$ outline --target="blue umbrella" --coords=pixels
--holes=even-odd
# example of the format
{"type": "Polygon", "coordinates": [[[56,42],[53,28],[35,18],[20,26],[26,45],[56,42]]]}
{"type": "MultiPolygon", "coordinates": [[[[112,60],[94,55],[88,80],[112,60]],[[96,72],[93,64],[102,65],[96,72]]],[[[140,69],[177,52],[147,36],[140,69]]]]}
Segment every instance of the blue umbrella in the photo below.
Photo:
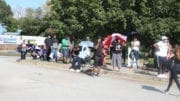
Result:
{"type": "Polygon", "coordinates": [[[79,46],[84,46],[93,47],[94,45],[95,44],[91,41],[81,41],[79,44],[79,46]]]}

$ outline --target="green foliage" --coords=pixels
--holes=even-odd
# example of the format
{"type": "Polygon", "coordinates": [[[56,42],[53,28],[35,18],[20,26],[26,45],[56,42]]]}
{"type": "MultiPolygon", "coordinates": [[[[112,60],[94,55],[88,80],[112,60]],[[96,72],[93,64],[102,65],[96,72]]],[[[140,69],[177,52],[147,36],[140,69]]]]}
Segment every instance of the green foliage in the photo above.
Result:
{"type": "Polygon", "coordinates": [[[4,0],[0,0],[0,23],[2,23],[7,26],[7,30],[10,31],[15,31],[17,27],[16,23],[17,23],[15,19],[13,18],[13,14],[9,5],[8,6],[4,0]]]}
{"type": "Polygon", "coordinates": [[[38,8],[34,10],[34,9],[29,8],[27,9],[26,10],[26,16],[19,19],[18,18],[18,23],[17,23],[20,29],[22,29],[22,34],[25,35],[42,35],[42,36],[44,35],[46,30],[48,27],[46,24],[48,23],[42,19],[44,19],[43,12],[41,8],[38,8]]]}
{"type": "Polygon", "coordinates": [[[66,34],[72,35],[76,38],[84,38],[87,34],[94,38],[98,35],[105,36],[113,32],[126,33],[126,35],[132,31],[138,31],[141,36],[142,45],[145,47],[150,48],[149,46],[153,44],[155,40],[159,38],[163,33],[170,37],[172,43],[179,42],[180,37],[179,36],[180,29],[179,14],[179,5],[180,3],[176,0],[51,0],[46,4],[50,7],[50,11],[45,16],[41,17],[37,17],[37,15],[41,15],[41,10],[31,11],[33,10],[29,9],[29,14],[26,18],[21,19],[23,23],[21,26],[23,29],[24,34],[30,34],[35,35],[56,32],[59,36],[63,36],[66,34]],[[36,17],[33,16],[35,15],[30,13],[36,12],[36,17]]]}

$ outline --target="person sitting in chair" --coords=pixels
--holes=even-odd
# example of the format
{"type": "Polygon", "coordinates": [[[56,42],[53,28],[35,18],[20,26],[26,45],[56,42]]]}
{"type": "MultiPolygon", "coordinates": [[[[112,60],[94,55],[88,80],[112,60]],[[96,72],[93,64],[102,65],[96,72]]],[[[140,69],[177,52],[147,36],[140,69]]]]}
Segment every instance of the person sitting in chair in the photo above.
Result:
{"type": "Polygon", "coordinates": [[[72,65],[70,69],[70,71],[75,71],[76,69],[76,72],[80,72],[81,62],[81,58],[78,56],[79,54],[80,49],[78,45],[75,45],[72,50],[72,59],[73,57],[72,65]]]}

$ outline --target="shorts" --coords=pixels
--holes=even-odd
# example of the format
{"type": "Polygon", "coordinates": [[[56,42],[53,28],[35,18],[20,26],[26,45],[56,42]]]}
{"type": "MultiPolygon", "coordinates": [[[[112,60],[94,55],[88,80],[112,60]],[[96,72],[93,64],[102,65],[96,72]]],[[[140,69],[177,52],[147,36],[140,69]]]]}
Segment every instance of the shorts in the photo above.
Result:
{"type": "Polygon", "coordinates": [[[95,56],[94,59],[94,67],[101,66],[103,65],[103,58],[101,57],[95,56]]]}
{"type": "Polygon", "coordinates": [[[63,58],[64,57],[69,57],[69,49],[62,49],[63,58]]]}

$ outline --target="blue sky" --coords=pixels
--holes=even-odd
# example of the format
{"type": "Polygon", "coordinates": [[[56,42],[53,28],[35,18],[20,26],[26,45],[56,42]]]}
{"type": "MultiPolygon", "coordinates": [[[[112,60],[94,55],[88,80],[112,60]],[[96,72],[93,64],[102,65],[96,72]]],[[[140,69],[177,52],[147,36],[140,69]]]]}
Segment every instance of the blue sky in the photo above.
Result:
{"type": "Polygon", "coordinates": [[[11,6],[12,9],[17,7],[21,7],[25,9],[26,8],[31,8],[35,9],[39,7],[43,7],[41,6],[46,3],[46,0],[5,0],[7,4],[11,6]]]}
{"type": "Polygon", "coordinates": [[[14,18],[18,18],[22,17],[27,13],[24,11],[28,8],[32,8],[35,9],[39,7],[41,7],[45,4],[47,0],[5,0],[7,4],[11,6],[11,9],[14,14],[14,18]],[[21,14],[20,14],[16,12],[21,12],[21,14]]]}

